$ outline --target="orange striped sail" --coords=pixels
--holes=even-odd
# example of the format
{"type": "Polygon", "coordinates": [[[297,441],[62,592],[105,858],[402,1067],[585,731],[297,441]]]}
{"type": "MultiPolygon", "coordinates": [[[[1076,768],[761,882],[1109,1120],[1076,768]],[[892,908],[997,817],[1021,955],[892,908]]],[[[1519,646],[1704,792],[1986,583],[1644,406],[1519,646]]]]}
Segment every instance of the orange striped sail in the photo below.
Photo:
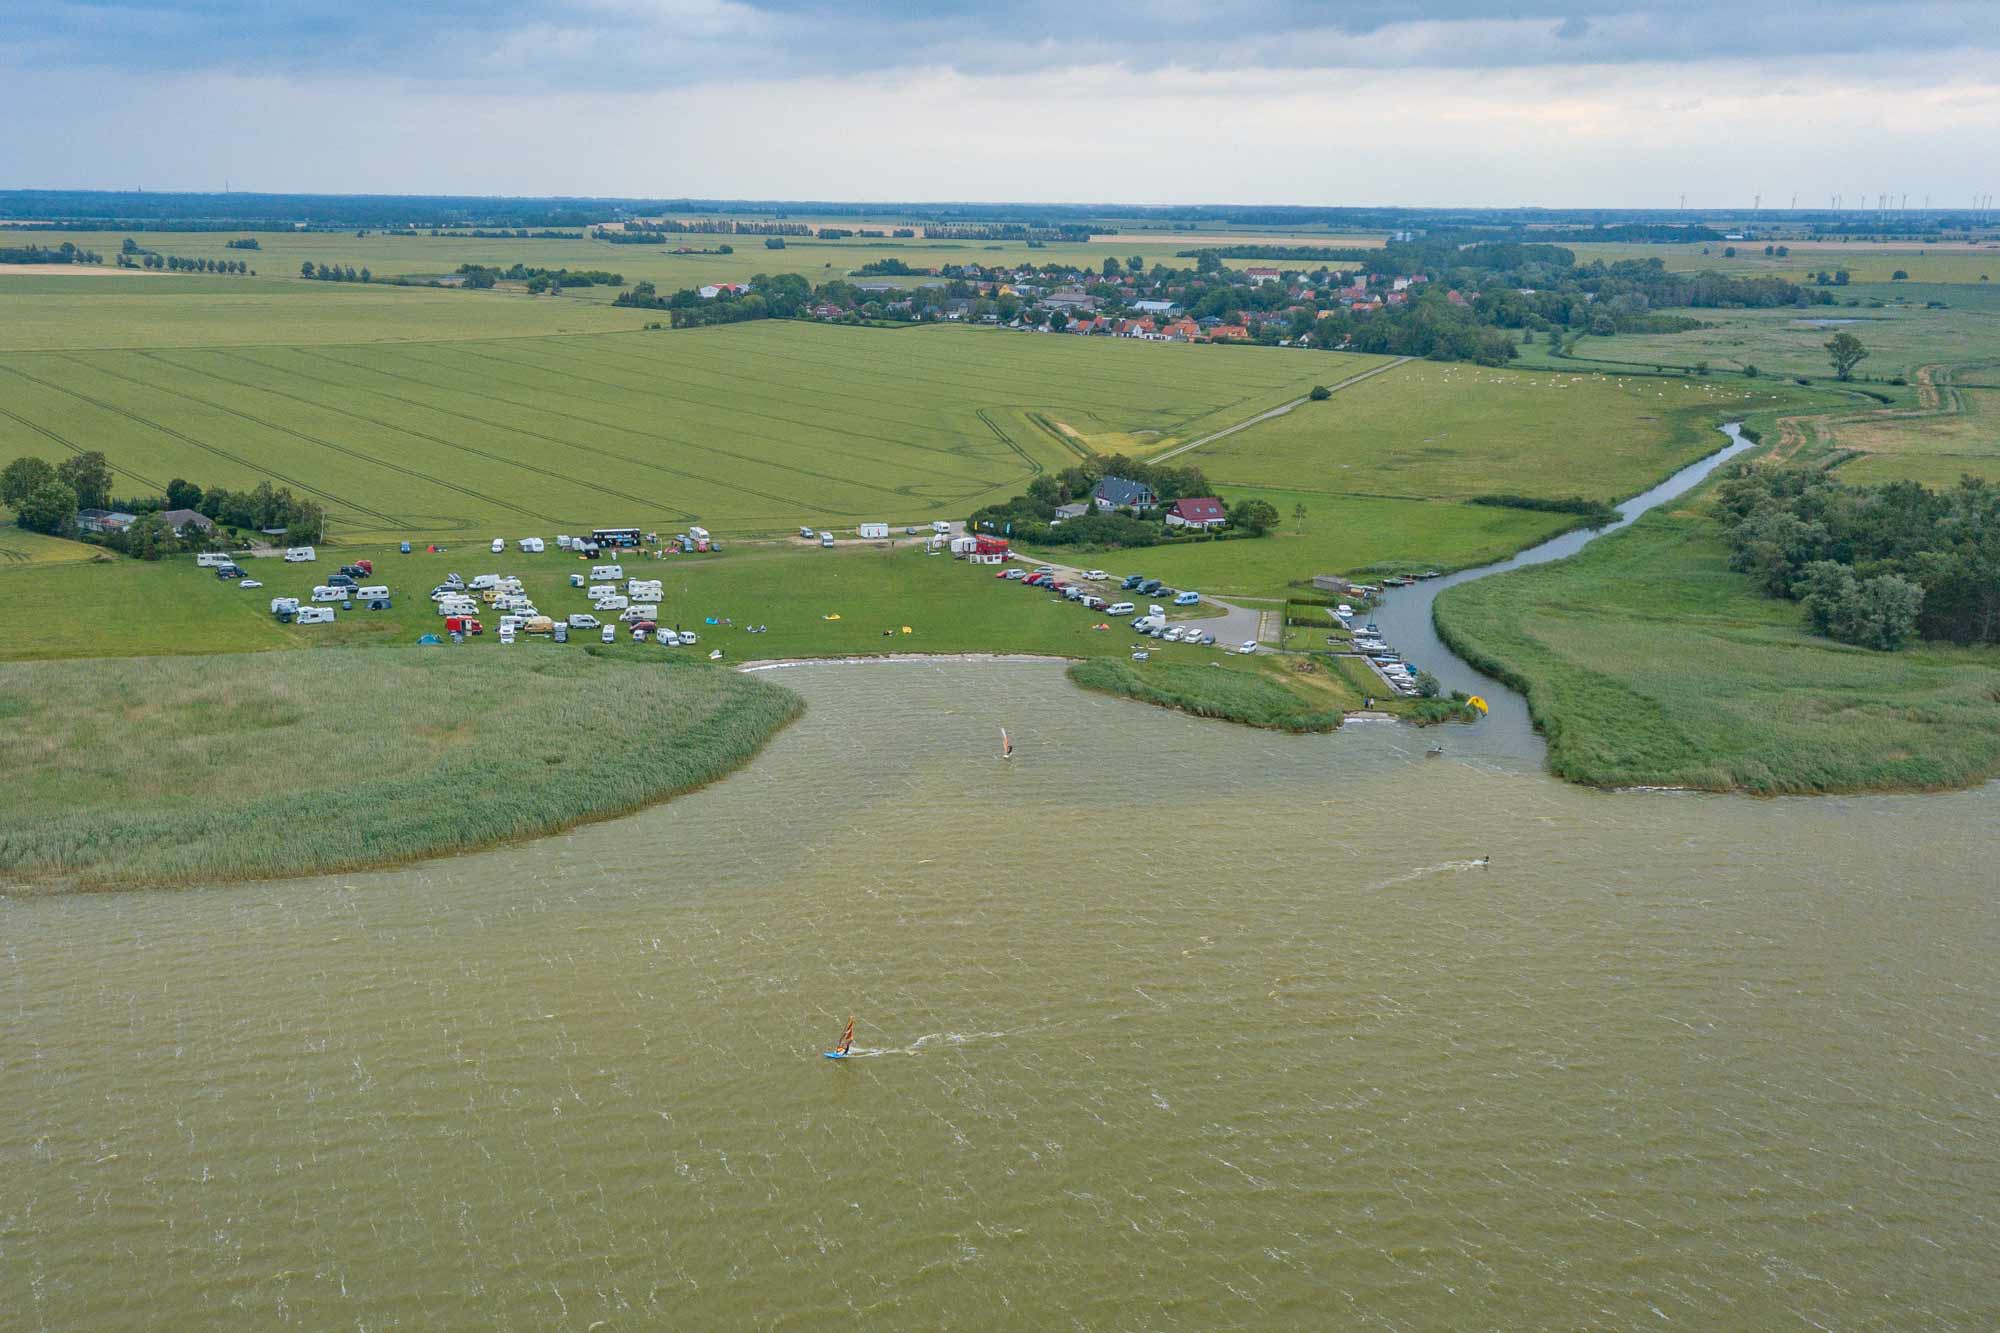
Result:
{"type": "Polygon", "coordinates": [[[842,1055],[848,1054],[852,1046],[855,1024],[855,1017],[851,1015],[836,1049],[842,1055]]]}

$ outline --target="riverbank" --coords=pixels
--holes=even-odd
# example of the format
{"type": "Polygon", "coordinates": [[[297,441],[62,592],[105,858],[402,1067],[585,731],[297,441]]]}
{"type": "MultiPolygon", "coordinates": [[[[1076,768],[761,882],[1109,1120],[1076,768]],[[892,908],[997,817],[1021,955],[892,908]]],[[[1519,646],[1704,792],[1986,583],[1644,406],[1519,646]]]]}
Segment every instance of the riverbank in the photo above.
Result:
{"type": "Polygon", "coordinates": [[[804,707],[797,695],[762,681],[697,665],[607,653],[493,654],[406,647],[190,658],[11,664],[0,668],[0,764],[9,774],[9,799],[0,818],[0,893],[176,886],[349,871],[453,854],[619,816],[710,783],[745,763],[804,707]]]}
{"type": "Polygon", "coordinates": [[[1654,512],[1569,559],[1446,589],[1433,605],[1436,633],[1455,654],[1525,695],[1529,714],[1546,739],[1548,768],[1563,779],[1603,787],[1681,787],[1772,795],[1944,789],[1969,786],[2000,773],[2000,653],[1922,644],[1898,653],[1869,652],[1810,635],[1796,604],[1761,597],[1746,576],[1730,572],[1720,528],[1701,493],[1654,512]]]}

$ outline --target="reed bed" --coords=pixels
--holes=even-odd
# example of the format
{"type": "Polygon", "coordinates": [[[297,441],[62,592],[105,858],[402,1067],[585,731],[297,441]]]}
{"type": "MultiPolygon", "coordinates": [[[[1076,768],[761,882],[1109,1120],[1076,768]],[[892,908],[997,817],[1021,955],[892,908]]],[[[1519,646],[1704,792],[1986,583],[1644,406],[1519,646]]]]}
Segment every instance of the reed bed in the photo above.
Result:
{"type": "Polygon", "coordinates": [[[698,664],[582,652],[515,656],[409,647],[189,658],[10,664],[0,668],[0,767],[8,773],[8,797],[0,811],[0,886],[34,890],[186,885],[344,870],[463,851],[623,813],[714,781],[746,761],[804,705],[788,690],[698,664]]]}

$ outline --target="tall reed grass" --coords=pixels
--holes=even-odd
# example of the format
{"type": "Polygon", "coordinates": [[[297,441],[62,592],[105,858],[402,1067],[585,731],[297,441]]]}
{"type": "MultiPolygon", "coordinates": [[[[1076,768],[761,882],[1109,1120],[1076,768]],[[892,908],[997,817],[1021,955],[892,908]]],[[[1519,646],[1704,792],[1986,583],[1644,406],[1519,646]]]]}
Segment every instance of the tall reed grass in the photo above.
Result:
{"type": "Polygon", "coordinates": [[[804,705],[787,690],[700,664],[575,652],[506,654],[415,647],[163,659],[0,665],[0,768],[8,777],[0,812],[0,885],[46,889],[179,885],[327,872],[457,852],[626,812],[712,781],[746,761],[804,705]]]}

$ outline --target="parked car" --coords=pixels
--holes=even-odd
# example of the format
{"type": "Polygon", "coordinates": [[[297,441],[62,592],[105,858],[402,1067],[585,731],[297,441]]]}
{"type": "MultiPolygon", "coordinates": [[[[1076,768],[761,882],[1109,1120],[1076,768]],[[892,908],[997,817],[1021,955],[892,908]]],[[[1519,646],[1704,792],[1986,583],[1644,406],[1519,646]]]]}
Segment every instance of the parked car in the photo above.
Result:
{"type": "Polygon", "coordinates": [[[1081,604],[1090,610],[1104,610],[1107,604],[1103,598],[1092,595],[1084,595],[1078,599],[1081,604]]]}
{"type": "Polygon", "coordinates": [[[328,586],[353,587],[358,586],[357,580],[353,576],[341,573],[337,573],[328,576],[326,581],[328,586]]]}
{"type": "Polygon", "coordinates": [[[1024,580],[1028,577],[1027,571],[1019,569],[1008,569],[1000,576],[1006,579],[1015,581],[1024,580]]]}
{"type": "Polygon", "coordinates": [[[603,644],[613,644],[616,640],[616,626],[608,624],[602,627],[600,638],[603,644]]]}
{"type": "Polygon", "coordinates": [[[1106,609],[1106,614],[1112,616],[1124,616],[1132,614],[1136,609],[1135,604],[1129,601],[1120,601],[1109,605],[1106,609]]]}
{"type": "Polygon", "coordinates": [[[1122,589],[1129,590],[1138,588],[1145,580],[1145,576],[1139,574],[1127,575],[1121,585],[1122,589]]]}
{"type": "Polygon", "coordinates": [[[238,586],[244,589],[256,589],[264,586],[259,580],[245,578],[241,581],[238,586]]]}
{"type": "Polygon", "coordinates": [[[833,535],[830,531],[823,530],[818,535],[820,545],[824,548],[829,548],[833,547],[835,543],[833,535]]]}
{"type": "Polygon", "coordinates": [[[1175,625],[1165,629],[1161,636],[1165,641],[1180,642],[1185,636],[1185,631],[1182,626],[1175,625]]]}
{"type": "Polygon", "coordinates": [[[1259,646],[1256,640],[1243,641],[1242,645],[1235,650],[1237,653],[1246,655],[1253,654],[1257,651],[1259,646]]]}
{"type": "Polygon", "coordinates": [[[1087,580],[1094,581],[1104,581],[1108,577],[1104,571],[1096,569],[1083,572],[1082,577],[1087,580]]]}
{"type": "Polygon", "coordinates": [[[590,629],[599,628],[601,623],[596,616],[586,613],[574,613],[567,616],[567,623],[571,628],[580,629],[590,629]]]}
{"type": "Polygon", "coordinates": [[[1173,599],[1174,605],[1197,605],[1200,601],[1200,596],[1198,592],[1190,590],[1177,593],[1173,599]]]}
{"type": "Polygon", "coordinates": [[[273,597],[270,602],[270,611],[275,616],[283,616],[296,614],[300,608],[300,600],[295,597],[273,597]]]}
{"type": "Polygon", "coordinates": [[[1034,573],[1042,575],[1053,575],[1055,571],[1052,567],[1044,565],[1036,568],[1034,573]]]}
{"type": "Polygon", "coordinates": [[[492,553],[497,554],[505,553],[506,545],[504,538],[496,537],[492,539],[490,546],[492,553]]]}
{"type": "Polygon", "coordinates": [[[810,540],[814,539],[816,535],[816,531],[809,526],[801,525],[798,530],[799,536],[803,539],[810,540]]]}
{"type": "Polygon", "coordinates": [[[1148,579],[1141,582],[1138,586],[1138,591],[1145,595],[1150,596],[1158,594],[1164,585],[1157,579],[1148,579]]]}
{"type": "Polygon", "coordinates": [[[373,573],[372,561],[359,560],[352,563],[341,566],[339,573],[357,578],[371,577],[373,573]]]}
{"type": "Polygon", "coordinates": [[[1204,633],[1200,636],[1199,643],[1203,646],[1214,646],[1217,642],[1216,636],[1212,633],[1204,633]]]}
{"type": "Polygon", "coordinates": [[[531,635],[549,635],[553,633],[556,624],[551,617],[537,615],[527,618],[522,628],[524,632],[531,635]]]}
{"type": "Polygon", "coordinates": [[[225,564],[214,568],[215,575],[219,580],[232,581],[244,577],[244,571],[234,564],[225,564]]]}

